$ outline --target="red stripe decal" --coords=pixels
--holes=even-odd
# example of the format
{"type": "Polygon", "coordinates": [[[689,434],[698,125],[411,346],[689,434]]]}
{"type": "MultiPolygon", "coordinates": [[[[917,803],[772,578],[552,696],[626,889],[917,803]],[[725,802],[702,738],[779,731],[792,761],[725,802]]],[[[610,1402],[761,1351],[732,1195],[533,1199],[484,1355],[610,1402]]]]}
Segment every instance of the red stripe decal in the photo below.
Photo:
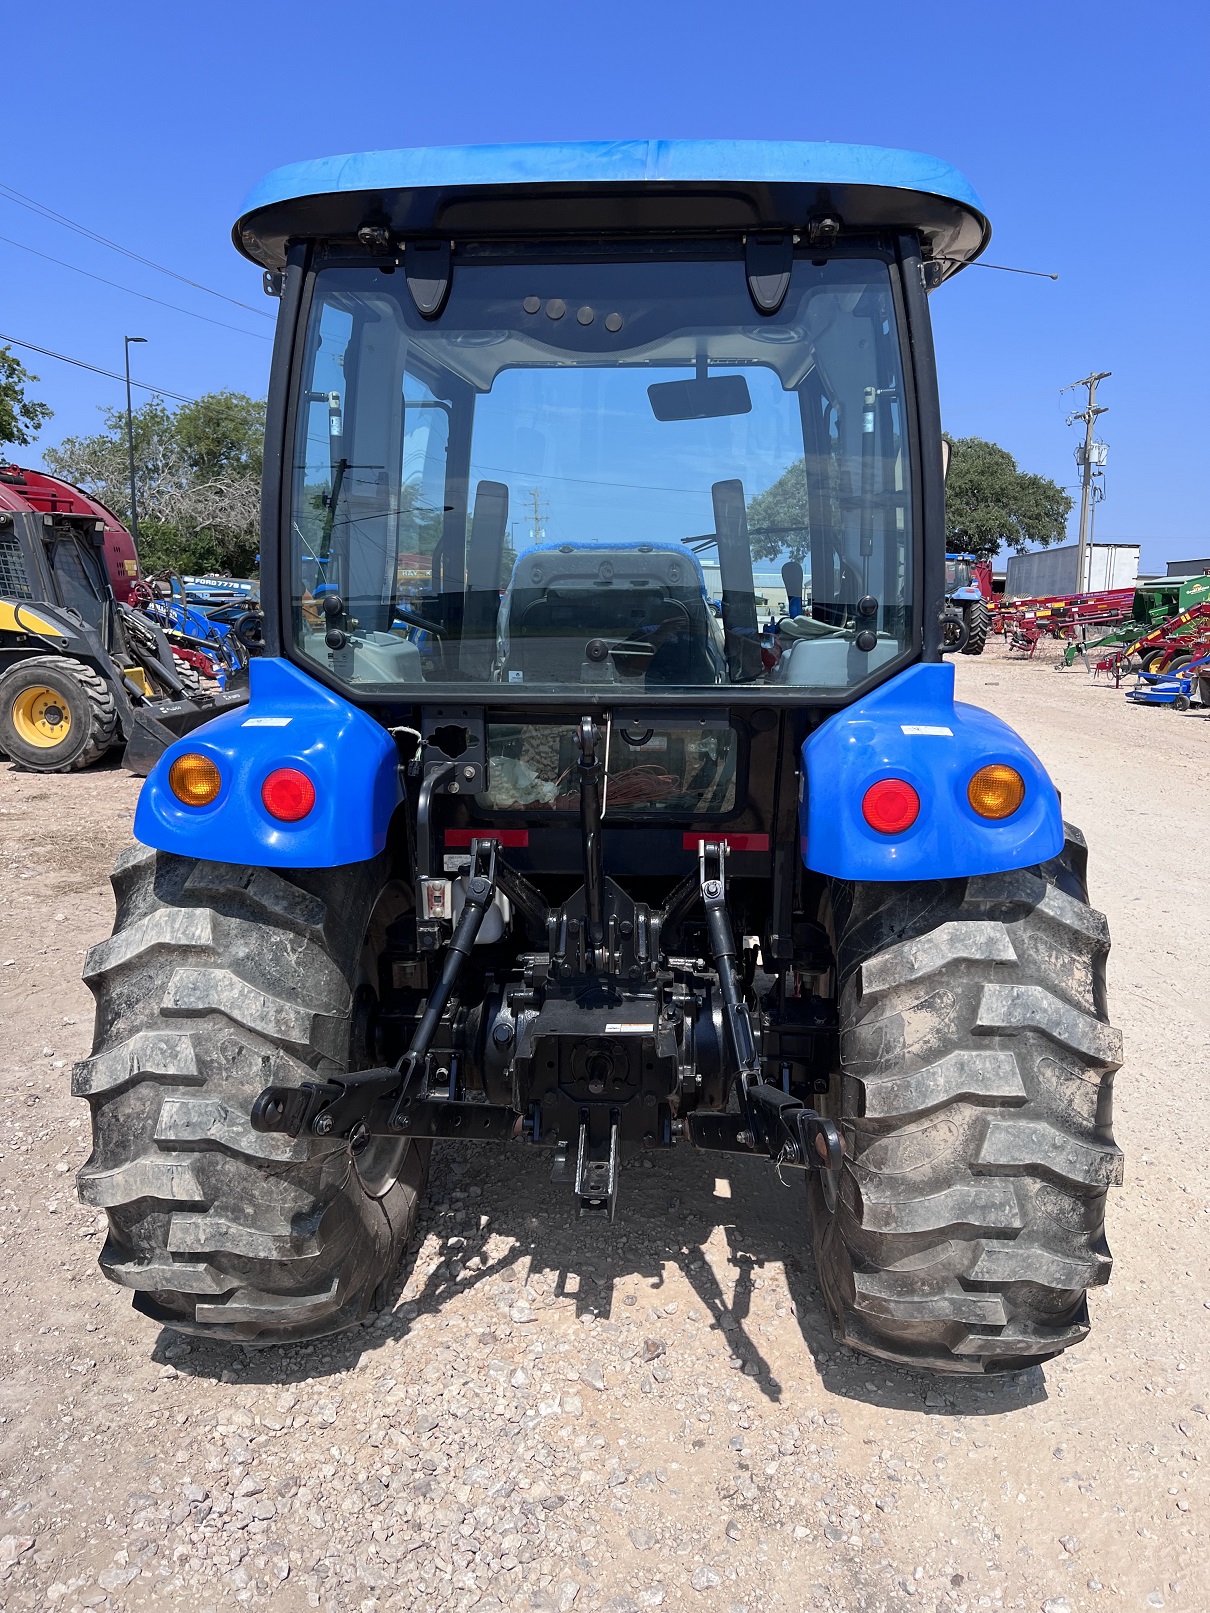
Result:
{"type": "Polygon", "coordinates": [[[704,842],[724,842],[729,850],[739,852],[768,852],[770,845],[769,836],[765,834],[731,833],[719,835],[696,833],[684,833],[683,838],[683,849],[694,851],[704,842]]]}
{"type": "Polygon", "coordinates": [[[458,849],[469,848],[473,839],[492,840],[505,847],[527,848],[529,844],[529,831],[524,829],[502,830],[468,829],[447,829],[443,838],[446,849],[458,849]]]}

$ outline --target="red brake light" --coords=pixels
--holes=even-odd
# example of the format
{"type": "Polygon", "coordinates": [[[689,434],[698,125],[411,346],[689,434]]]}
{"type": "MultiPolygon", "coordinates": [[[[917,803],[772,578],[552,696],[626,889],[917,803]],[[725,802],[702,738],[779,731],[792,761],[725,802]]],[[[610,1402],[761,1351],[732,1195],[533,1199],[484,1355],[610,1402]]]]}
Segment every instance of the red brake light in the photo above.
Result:
{"type": "Polygon", "coordinates": [[[866,792],[862,801],[862,812],[866,822],[878,832],[889,835],[902,833],[913,825],[920,812],[920,799],[915,789],[903,779],[887,778],[874,783],[866,792]]]}
{"type": "Polygon", "coordinates": [[[261,793],[264,806],[273,817],[286,822],[297,822],[308,815],[315,803],[315,789],[310,779],[300,770],[293,768],[281,768],[270,773],[263,783],[261,793]]]}

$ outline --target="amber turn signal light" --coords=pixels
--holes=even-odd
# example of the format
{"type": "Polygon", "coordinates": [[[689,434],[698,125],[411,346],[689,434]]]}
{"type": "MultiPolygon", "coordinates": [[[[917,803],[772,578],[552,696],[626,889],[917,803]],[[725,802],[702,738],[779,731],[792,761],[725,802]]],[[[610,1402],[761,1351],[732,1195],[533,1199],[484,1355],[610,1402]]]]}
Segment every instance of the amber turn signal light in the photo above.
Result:
{"type": "Polygon", "coordinates": [[[306,774],[295,768],[280,768],[269,774],[262,785],[261,794],[265,809],[276,819],[287,822],[296,822],[307,816],[314,806],[316,797],[314,786],[306,774]]]}
{"type": "Polygon", "coordinates": [[[176,758],[169,770],[169,787],[180,802],[191,807],[209,806],[217,797],[222,785],[222,777],[218,767],[209,757],[195,753],[186,753],[176,758]]]}
{"type": "Polygon", "coordinates": [[[876,831],[885,834],[903,833],[914,824],[920,812],[920,801],[918,793],[907,781],[896,778],[886,778],[878,781],[869,787],[862,800],[862,812],[866,822],[876,831]]]}
{"type": "Polygon", "coordinates": [[[1003,763],[992,763],[978,770],[971,779],[967,789],[968,799],[973,810],[982,817],[995,820],[1006,819],[1015,813],[1022,804],[1025,794],[1025,781],[1014,768],[1003,763]]]}

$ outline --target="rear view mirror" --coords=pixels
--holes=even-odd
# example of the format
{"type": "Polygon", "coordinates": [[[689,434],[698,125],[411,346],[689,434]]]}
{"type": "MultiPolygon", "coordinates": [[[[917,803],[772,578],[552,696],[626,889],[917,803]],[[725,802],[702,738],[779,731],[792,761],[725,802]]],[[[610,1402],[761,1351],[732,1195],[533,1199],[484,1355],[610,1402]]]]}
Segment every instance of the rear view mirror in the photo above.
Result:
{"type": "Polygon", "coordinates": [[[746,378],[741,374],[713,377],[698,377],[694,379],[653,384],[648,387],[648,394],[655,418],[661,422],[709,419],[751,413],[752,403],[746,378]]]}
{"type": "Polygon", "coordinates": [[[950,467],[952,452],[952,446],[948,439],[943,437],[941,445],[942,461],[943,483],[947,480],[950,467]]]}

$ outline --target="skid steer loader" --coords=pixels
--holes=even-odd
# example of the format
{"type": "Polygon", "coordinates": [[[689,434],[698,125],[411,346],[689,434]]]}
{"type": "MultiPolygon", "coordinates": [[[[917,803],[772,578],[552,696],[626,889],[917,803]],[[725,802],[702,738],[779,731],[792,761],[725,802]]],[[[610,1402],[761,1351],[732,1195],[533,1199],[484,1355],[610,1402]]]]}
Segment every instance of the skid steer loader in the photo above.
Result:
{"type": "Polygon", "coordinates": [[[0,750],[20,766],[41,773],[84,769],[121,743],[125,767],[143,776],[168,744],[194,727],[247,698],[246,688],[206,693],[196,671],[174,656],[162,629],[124,602],[139,573],[131,540],[109,511],[76,489],[42,473],[0,466],[0,750]]]}

